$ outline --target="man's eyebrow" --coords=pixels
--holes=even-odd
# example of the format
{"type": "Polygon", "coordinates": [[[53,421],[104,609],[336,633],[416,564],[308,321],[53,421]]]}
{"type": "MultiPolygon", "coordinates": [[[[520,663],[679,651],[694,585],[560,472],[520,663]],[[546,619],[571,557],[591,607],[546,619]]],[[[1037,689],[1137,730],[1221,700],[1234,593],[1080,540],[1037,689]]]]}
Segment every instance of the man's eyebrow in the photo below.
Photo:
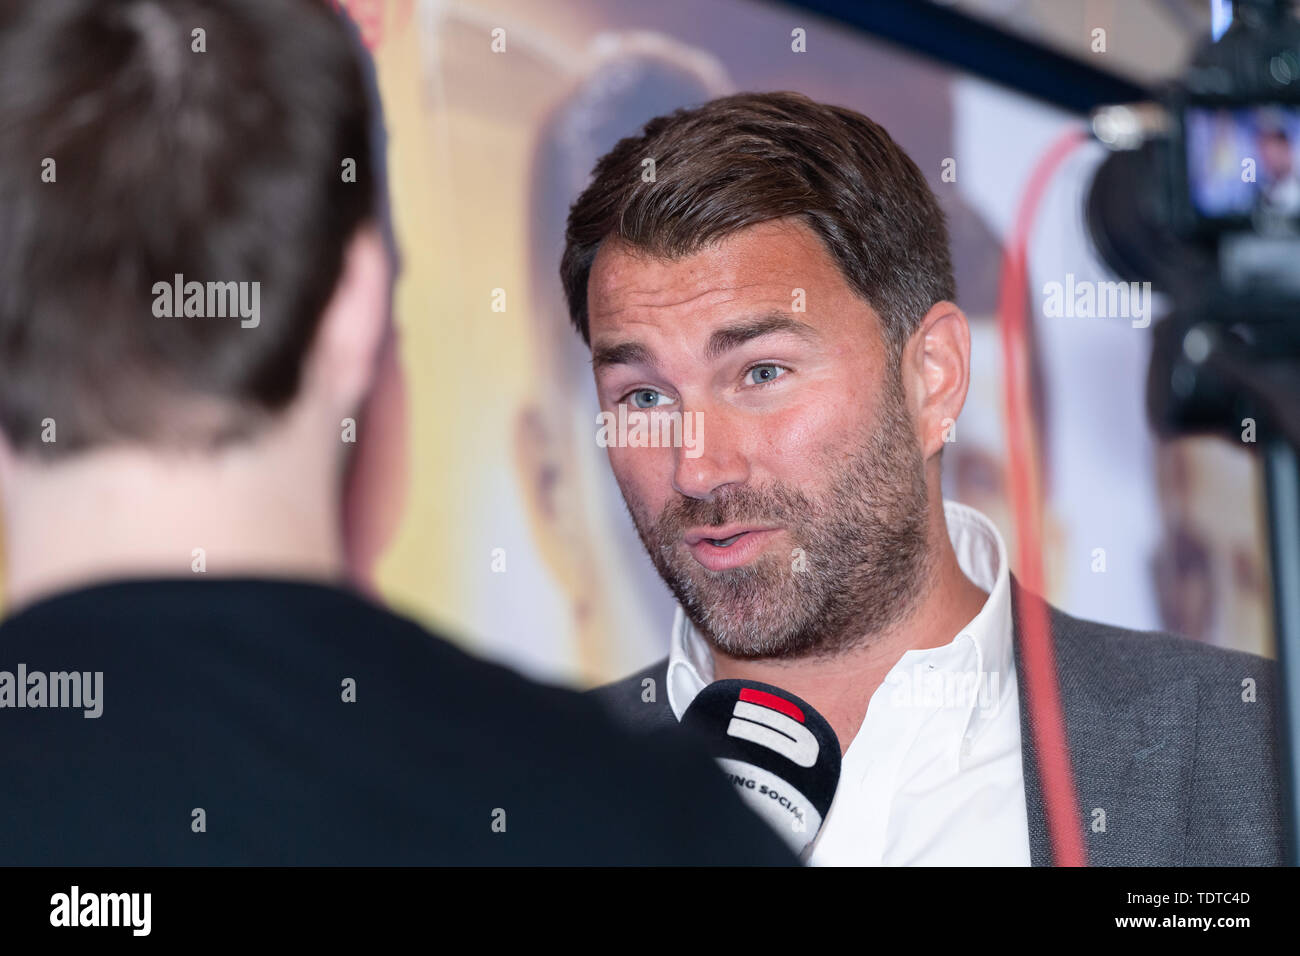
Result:
{"type": "Polygon", "coordinates": [[[592,358],[592,366],[597,371],[609,366],[618,365],[644,365],[652,368],[657,367],[657,360],[649,348],[637,342],[625,342],[612,345],[600,345],[593,347],[592,358]]]}
{"type": "MultiPolygon", "coordinates": [[[[705,352],[706,360],[713,361],[729,351],[749,341],[768,335],[782,333],[793,334],[806,339],[816,339],[819,334],[815,328],[783,312],[772,312],[739,321],[715,330],[710,336],[705,352]]],[[[651,349],[637,342],[623,342],[611,345],[598,345],[593,347],[592,366],[596,370],[615,365],[641,365],[654,368],[659,364],[651,349]]]]}
{"type": "Polygon", "coordinates": [[[713,361],[729,351],[751,340],[772,334],[782,333],[793,334],[806,339],[815,339],[820,335],[814,327],[798,320],[786,313],[778,311],[759,316],[716,329],[711,335],[705,351],[706,360],[713,361]]]}

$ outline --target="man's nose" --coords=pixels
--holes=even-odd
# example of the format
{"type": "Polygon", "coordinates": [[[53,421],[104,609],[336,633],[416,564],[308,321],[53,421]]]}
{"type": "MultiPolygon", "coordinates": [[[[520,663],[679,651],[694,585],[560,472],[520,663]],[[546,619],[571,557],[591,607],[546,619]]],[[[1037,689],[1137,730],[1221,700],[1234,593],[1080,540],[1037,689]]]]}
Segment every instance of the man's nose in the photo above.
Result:
{"type": "Polygon", "coordinates": [[[739,424],[724,412],[715,409],[697,408],[684,413],[698,416],[701,426],[697,431],[701,439],[695,448],[678,447],[674,449],[673,488],[685,497],[708,500],[729,485],[745,483],[749,477],[750,465],[742,447],[742,432],[739,424]]]}

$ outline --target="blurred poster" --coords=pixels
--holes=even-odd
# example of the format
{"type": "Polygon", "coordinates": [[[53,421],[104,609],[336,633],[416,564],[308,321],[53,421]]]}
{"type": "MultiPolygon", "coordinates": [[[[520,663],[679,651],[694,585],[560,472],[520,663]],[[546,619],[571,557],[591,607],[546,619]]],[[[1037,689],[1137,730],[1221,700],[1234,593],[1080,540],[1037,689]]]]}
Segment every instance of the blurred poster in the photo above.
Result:
{"type": "MultiPolygon", "coordinates": [[[[396,298],[396,332],[364,430],[349,506],[349,540],[359,580],[398,607],[475,651],[547,680],[587,685],[620,676],[666,653],[673,601],[644,555],[595,437],[596,403],[586,349],[569,325],[557,276],[565,217],[599,155],[656,115],[733,91],[788,89],[859,110],[883,125],[925,172],[949,216],[960,304],[973,322],[972,386],[945,463],[945,495],[981,508],[999,526],[1014,556],[1014,526],[1006,497],[1001,348],[996,323],[1002,250],[1030,173],[1049,145],[1081,120],[791,8],[745,0],[463,0],[346,0],[375,59],[387,116],[389,187],[403,267],[396,298]],[[806,53],[791,49],[794,29],[804,29],[806,53]]],[[[1123,317],[1048,317],[1043,290],[1051,283],[1104,281],[1109,278],[1088,246],[1078,205],[1099,151],[1084,145],[1057,172],[1039,211],[1029,250],[1036,414],[1047,494],[1044,551],[1050,600],[1072,614],[1141,629],[1175,629],[1195,639],[1271,655],[1267,570],[1255,463],[1243,451],[1213,441],[1158,445],[1146,424],[1143,395],[1151,330],[1123,317]]]]}
{"type": "MultiPolygon", "coordinates": [[[[598,157],[653,116],[737,90],[790,89],[860,110],[885,126],[927,175],[949,218],[961,305],[973,322],[972,388],[945,466],[945,495],[981,508],[1000,528],[1014,557],[1014,526],[1006,495],[1001,346],[996,324],[1002,251],[1029,177],[1049,145],[1081,120],[793,9],[738,0],[570,0],[566,2],[372,2],[355,4],[375,54],[388,114],[391,188],[405,268],[398,304],[410,468],[404,511],[371,564],[376,587],[389,599],[478,649],[544,679],[589,684],[624,674],[665,653],[673,602],[642,551],[594,434],[596,403],[586,349],[569,325],[558,278],[565,217],[598,157]],[[804,30],[806,53],[791,48],[795,29],[804,30]]],[[[1111,278],[1089,248],[1079,204],[1101,150],[1083,145],[1059,169],[1039,209],[1029,248],[1035,411],[1046,488],[1044,556],[1050,599],[1073,614],[1140,629],[1175,629],[1195,639],[1271,654],[1267,573],[1255,463],[1245,452],[1211,440],[1158,444],[1145,421],[1144,393],[1151,327],[1124,316],[1049,317],[1043,290],[1051,283],[1104,282],[1111,278]]]]}

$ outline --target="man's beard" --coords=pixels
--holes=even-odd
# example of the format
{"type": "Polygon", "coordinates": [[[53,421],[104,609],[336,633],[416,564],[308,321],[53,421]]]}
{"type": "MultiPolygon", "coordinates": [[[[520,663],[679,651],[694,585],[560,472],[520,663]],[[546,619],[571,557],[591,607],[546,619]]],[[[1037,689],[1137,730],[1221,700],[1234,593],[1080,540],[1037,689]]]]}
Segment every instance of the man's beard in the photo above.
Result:
{"type": "Polygon", "coordinates": [[[828,489],[811,498],[797,487],[778,483],[764,488],[737,486],[708,501],[677,496],[651,524],[629,506],[637,531],[652,560],[699,633],[717,649],[733,657],[785,659],[832,656],[868,640],[904,619],[924,595],[929,577],[928,504],[923,463],[903,400],[901,384],[896,380],[885,391],[872,432],[846,456],[838,449],[826,449],[819,473],[831,476],[828,489]],[[690,528],[748,523],[761,527],[781,526],[790,537],[792,553],[772,549],[737,567],[714,572],[697,563],[682,539],[690,528]]]}

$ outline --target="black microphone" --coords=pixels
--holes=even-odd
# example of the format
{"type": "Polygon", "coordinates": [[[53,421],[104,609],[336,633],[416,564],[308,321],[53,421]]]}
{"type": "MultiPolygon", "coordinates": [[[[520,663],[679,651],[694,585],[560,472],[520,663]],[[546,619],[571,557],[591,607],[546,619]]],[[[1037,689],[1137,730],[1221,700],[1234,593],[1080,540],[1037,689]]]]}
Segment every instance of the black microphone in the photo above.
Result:
{"type": "Polygon", "coordinates": [[[746,804],[787,840],[796,854],[803,854],[812,844],[830,808],[840,777],[841,755],[838,740],[830,724],[805,701],[775,686],[755,681],[734,679],[715,682],[702,690],[683,714],[681,725],[695,734],[703,746],[714,756],[746,804]]]}

